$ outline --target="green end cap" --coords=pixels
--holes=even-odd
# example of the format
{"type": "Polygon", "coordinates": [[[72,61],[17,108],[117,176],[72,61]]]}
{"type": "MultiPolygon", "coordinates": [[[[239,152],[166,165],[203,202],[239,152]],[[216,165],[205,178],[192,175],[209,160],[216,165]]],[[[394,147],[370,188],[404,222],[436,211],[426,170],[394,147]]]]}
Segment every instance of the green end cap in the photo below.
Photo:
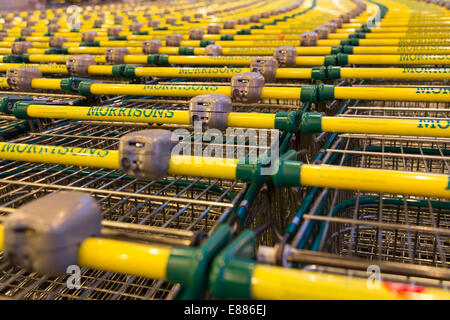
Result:
{"type": "Polygon", "coordinates": [[[166,31],[170,29],[166,26],[164,27],[158,27],[152,29],[155,31],[166,31]]]}
{"type": "Polygon", "coordinates": [[[193,47],[181,46],[183,47],[179,47],[179,55],[194,55],[194,49],[193,47]]]}
{"type": "Polygon", "coordinates": [[[45,50],[45,54],[68,54],[68,49],[66,48],[50,48],[45,50]]]}
{"type": "Polygon", "coordinates": [[[248,182],[253,182],[262,183],[263,179],[261,175],[261,165],[259,162],[255,163],[248,163],[248,159],[243,159],[245,160],[238,160],[237,166],[236,169],[236,179],[241,181],[248,182]]]}
{"type": "Polygon", "coordinates": [[[200,40],[200,47],[206,47],[211,44],[212,44],[216,43],[212,40],[200,40]]]}
{"type": "Polygon", "coordinates": [[[148,55],[147,60],[147,64],[153,65],[157,65],[159,57],[159,54],[156,54],[152,55],[148,55]]]}
{"type": "Polygon", "coordinates": [[[302,115],[300,127],[301,132],[305,134],[314,133],[318,133],[322,132],[321,124],[321,120],[323,115],[321,113],[309,112],[304,112],[302,115]]]}
{"type": "Polygon", "coordinates": [[[45,36],[49,37],[54,36],[54,33],[50,32],[46,32],[48,33],[44,33],[44,37],[45,36]]]}
{"type": "Polygon", "coordinates": [[[15,38],[15,42],[17,42],[26,41],[26,37],[20,36],[22,37],[19,37],[15,38]]]}
{"type": "Polygon", "coordinates": [[[78,92],[79,94],[84,96],[88,96],[92,95],[90,90],[91,84],[94,82],[88,81],[81,81],[78,86],[78,92]]]}
{"type": "Polygon", "coordinates": [[[208,240],[204,241],[198,248],[192,247],[172,247],[166,269],[167,280],[174,283],[180,283],[186,292],[183,293],[184,297],[192,299],[200,299],[205,290],[208,272],[212,261],[219,253],[232,239],[232,227],[226,224],[222,224],[211,236],[208,240]]]}
{"type": "Polygon", "coordinates": [[[359,44],[359,40],[357,39],[342,39],[341,41],[341,45],[346,46],[344,45],[358,46],[359,44]]]}
{"type": "Polygon", "coordinates": [[[234,35],[232,34],[223,34],[222,36],[221,34],[220,40],[223,41],[233,41],[234,39],[234,35]]]}
{"type": "Polygon", "coordinates": [[[342,66],[348,65],[348,54],[337,54],[337,65],[342,66]]]}
{"type": "Polygon", "coordinates": [[[251,281],[256,262],[250,260],[253,255],[256,237],[255,233],[249,230],[245,230],[215,258],[210,269],[209,278],[209,285],[212,296],[219,299],[231,298],[238,299],[251,299],[251,281]]]}
{"type": "Polygon", "coordinates": [[[312,67],[311,74],[311,78],[317,80],[322,80],[322,81],[326,79],[326,67],[312,67]]]}
{"type": "Polygon", "coordinates": [[[135,35],[147,35],[149,34],[148,31],[136,31],[131,34],[135,35]]]}
{"type": "Polygon", "coordinates": [[[327,69],[327,79],[331,80],[340,79],[341,77],[341,68],[337,66],[328,66],[327,69]]]}
{"type": "Polygon", "coordinates": [[[3,56],[3,62],[6,63],[20,63],[25,62],[24,60],[24,56],[22,55],[13,54],[9,55],[3,56]]]}
{"type": "Polygon", "coordinates": [[[303,163],[299,161],[294,161],[285,159],[284,160],[282,156],[278,161],[278,172],[273,177],[273,182],[275,186],[279,187],[296,186],[300,186],[301,168],[303,163]]]}
{"type": "Polygon", "coordinates": [[[344,47],[343,45],[343,53],[349,54],[353,54],[353,49],[354,47],[349,45],[345,45],[344,47]]]}
{"type": "Polygon", "coordinates": [[[112,41],[127,40],[127,36],[112,36],[108,38],[110,39],[108,40],[112,41]]]}
{"type": "Polygon", "coordinates": [[[92,82],[91,80],[87,78],[71,77],[69,78],[67,78],[61,79],[60,84],[61,89],[66,91],[75,92],[79,92],[79,84],[83,81],[88,81],[92,82]]]}
{"type": "Polygon", "coordinates": [[[324,65],[327,66],[332,66],[337,64],[337,62],[336,55],[328,55],[324,57],[324,65]]]}
{"type": "Polygon", "coordinates": [[[112,75],[115,76],[122,77],[124,76],[124,72],[127,65],[125,64],[121,64],[117,65],[113,65],[112,68],[112,75]]]}
{"type": "Polygon", "coordinates": [[[326,85],[322,84],[318,86],[318,95],[319,101],[333,100],[335,98],[334,95],[334,91],[335,87],[331,85],[326,85]]]}
{"type": "Polygon", "coordinates": [[[30,61],[29,56],[30,58],[30,54],[23,54],[21,57],[21,61],[24,63],[29,63],[30,61]]]}
{"type": "Polygon", "coordinates": [[[237,30],[236,34],[239,35],[250,35],[251,33],[251,29],[240,29],[238,30],[237,30]]]}
{"type": "Polygon", "coordinates": [[[282,131],[292,132],[296,132],[299,124],[301,112],[291,111],[289,112],[277,112],[275,116],[275,123],[274,125],[275,129],[278,129],[282,131]]]}
{"type": "Polygon", "coordinates": [[[159,55],[157,62],[158,65],[163,66],[170,66],[169,59],[169,55],[159,55]]]}
{"type": "Polygon", "coordinates": [[[8,97],[0,98],[0,111],[6,114],[13,114],[13,112],[14,104],[19,101],[32,101],[32,97],[24,96],[6,96],[8,97]]]}
{"type": "Polygon", "coordinates": [[[102,25],[93,25],[93,28],[97,29],[102,27],[102,25]]]}
{"type": "Polygon", "coordinates": [[[331,54],[334,55],[342,52],[343,48],[342,46],[332,46],[331,49],[331,54]]]}
{"type": "Polygon", "coordinates": [[[96,40],[97,41],[87,42],[82,42],[80,43],[80,47],[99,47],[100,45],[100,41],[96,40]]]}
{"type": "Polygon", "coordinates": [[[357,38],[362,39],[366,38],[366,34],[364,33],[358,32],[354,33],[356,34],[357,38]]]}
{"type": "Polygon", "coordinates": [[[16,118],[21,119],[27,120],[28,119],[32,119],[28,116],[27,112],[27,109],[29,104],[33,103],[32,101],[28,101],[26,102],[15,102],[13,108],[12,113],[16,118]]]}
{"type": "Polygon", "coordinates": [[[300,99],[301,101],[306,102],[316,102],[318,97],[317,94],[317,86],[304,86],[301,88],[300,99]]]}
{"type": "Polygon", "coordinates": [[[136,66],[129,65],[125,65],[122,76],[126,77],[127,78],[132,78],[136,76],[135,73],[136,66]]]}

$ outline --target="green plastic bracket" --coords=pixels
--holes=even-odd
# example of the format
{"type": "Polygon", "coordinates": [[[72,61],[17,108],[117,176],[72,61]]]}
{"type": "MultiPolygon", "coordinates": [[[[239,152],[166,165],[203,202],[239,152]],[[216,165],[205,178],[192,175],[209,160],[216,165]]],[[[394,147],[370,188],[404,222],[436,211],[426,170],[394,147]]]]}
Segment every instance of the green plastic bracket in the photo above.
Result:
{"type": "Polygon", "coordinates": [[[11,54],[12,55],[7,55],[3,57],[3,62],[6,63],[22,63],[24,62],[24,58],[23,55],[11,54]]]}
{"type": "Polygon", "coordinates": [[[306,102],[316,102],[318,97],[317,92],[317,86],[313,85],[315,86],[304,86],[301,88],[300,99],[301,101],[306,102]]]}
{"type": "Polygon", "coordinates": [[[80,95],[87,96],[91,96],[92,94],[90,90],[90,86],[95,82],[92,81],[81,81],[78,85],[78,92],[80,95]]]}
{"type": "Polygon", "coordinates": [[[50,37],[54,36],[54,33],[50,32],[46,32],[48,33],[44,33],[44,36],[50,37]]]}
{"type": "Polygon", "coordinates": [[[136,66],[130,65],[125,65],[125,67],[123,71],[123,76],[127,78],[132,78],[136,76],[135,73],[136,66]]]}
{"type": "Polygon", "coordinates": [[[321,121],[323,114],[315,112],[305,112],[302,114],[300,128],[301,132],[305,134],[316,133],[321,133],[322,131],[321,121]]]}
{"type": "Polygon", "coordinates": [[[112,75],[114,76],[123,77],[125,69],[128,66],[125,64],[120,64],[118,65],[113,65],[112,68],[112,75]]]}
{"type": "Polygon", "coordinates": [[[79,86],[82,81],[87,81],[92,82],[91,80],[87,78],[71,77],[69,78],[67,78],[61,79],[60,85],[61,89],[67,91],[76,93],[79,92],[79,86]]]}
{"type": "Polygon", "coordinates": [[[331,80],[340,79],[341,77],[341,68],[337,66],[328,66],[327,69],[327,79],[331,80]]]}
{"type": "Polygon", "coordinates": [[[311,74],[311,78],[317,80],[326,80],[326,67],[322,67],[324,66],[320,67],[312,67],[311,74]]]}
{"type": "Polygon", "coordinates": [[[354,52],[353,48],[355,47],[349,45],[345,45],[344,47],[343,45],[343,53],[348,54],[353,54],[353,50],[354,52]]]}
{"type": "Polygon", "coordinates": [[[209,276],[209,286],[211,294],[214,298],[221,299],[229,298],[240,299],[251,299],[251,281],[256,262],[250,260],[253,256],[254,249],[256,238],[256,234],[250,230],[245,230],[232,242],[214,259],[209,276]]]}
{"type": "Polygon", "coordinates": [[[279,187],[292,186],[300,186],[301,168],[303,163],[299,161],[295,161],[297,156],[296,152],[293,149],[287,152],[277,160],[278,171],[274,176],[273,174],[272,180],[275,186],[279,187]]]}
{"type": "Polygon", "coordinates": [[[331,54],[334,55],[342,52],[343,48],[343,46],[332,46],[331,49],[331,54]]]}
{"type": "Polygon", "coordinates": [[[275,123],[274,127],[279,130],[289,132],[296,132],[298,128],[298,125],[300,121],[301,112],[299,111],[291,111],[289,112],[277,112],[275,116],[275,123]]]}
{"type": "Polygon", "coordinates": [[[211,44],[213,44],[216,42],[213,40],[200,40],[200,47],[206,47],[211,44]]]}
{"type": "Polygon", "coordinates": [[[332,100],[335,98],[334,93],[335,86],[331,85],[320,84],[318,87],[318,97],[319,101],[323,101],[332,100]]]}
{"type": "Polygon", "coordinates": [[[237,30],[236,34],[239,35],[250,35],[251,33],[251,29],[240,29],[238,30],[237,30]]]}
{"type": "Polygon", "coordinates": [[[164,27],[158,27],[152,29],[155,31],[166,31],[170,29],[166,26],[164,27]]]}
{"type": "Polygon", "coordinates": [[[96,40],[97,41],[87,42],[82,42],[80,43],[80,47],[99,47],[100,45],[100,41],[96,40]]]}
{"type": "Polygon", "coordinates": [[[222,36],[221,34],[220,40],[223,41],[233,41],[234,39],[234,35],[232,34],[223,34],[222,36]]]}
{"type": "Polygon", "coordinates": [[[336,55],[337,59],[337,65],[342,66],[348,65],[348,54],[342,53],[336,55]]]}
{"type": "Polygon", "coordinates": [[[159,54],[155,54],[153,55],[148,55],[147,60],[147,64],[153,65],[157,65],[158,63],[159,58],[159,54]]]}
{"type": "Polygon", "coordinates": [[[50,48],[45,50],[45,54],[59,54],[63,55],[65,54],[69,54],[68,52],[68,48],[50,48]]]}
{"type": "Polygon", "coordinates": [[[15,38],[15,42],[19,42],[26,41],[26,37],[23,36],[15,38]]]}
{"type": "Polygon", "coordinates": [[[28,101],[32,101],[33,99],[32,97],[26,96],[6,96],[8,97],[4,97],[0,98],[0,111],[6,114],[13,114],[13,110],[15,102],[28,101]]]}
{"type": "Polygon", "coordinates": [[[127,40],[127,36],[112,36],[108,38],[110,39],[108,40],[113,41],[118,41],[122,40],[123,41],[127,40]]]}
{"type": "Polygon", "coordinates": [[[342,39],[341,41],[341,45],[345,45],[358,46],[359,44],[359,39],[342,39]]]}
{"type": "Polygon", "coordinates": [[[172,247],[166,269],[167,280],[173,283],[179,283],[183,288],[183,293],[179,299],[201,299],[207,285],[207,277],[210,266],[215,256],[231,241],[233,232],[231,227],[227,224],[221,224],[211,236],[198,247],[172,247]]]}
{"type": "Polygon", "coordinates": [[[133,32],[133,35],[147,35],[149,34],[148,31],[137,31],[133,32]]]}
{"type": "Polygon", "coordinates": [[[194,49],[193,47],[181,46],[183,47],[179,47],[179,55],[194,55],[194,49]]]}
{"type": "Polygon", "coordinates": [[[165,55],[163,54],[158,56],[157,64],[160,66],[170,66],[169,59],[169,55],[165,55]]]}
{"type": "Polygon", "coordinates": [[[337,64],[336,55],[328,55],[324,57],[324,65],[326,66],[335,65],[337,64]]]}
{"type": "Polygon", "coordinates": [[[251,182],[262,183],[264,179],[262,175],[261,174],[261,165],[260,161],[256,161],[256,163],[249,163],[249,159],[239,159],[236,168],[236,179],[242,181],[247,182],[251,182]]]}
{"type": "Polygon", "coordinates": [[[12,114],[18,119],[27,120],[32,118],[28,116],[27,111],[28,105],[33,104],[39,104],[39,103],[32,101],[28,100],[30,101],[19,101],[13,104],[12,114]]]}

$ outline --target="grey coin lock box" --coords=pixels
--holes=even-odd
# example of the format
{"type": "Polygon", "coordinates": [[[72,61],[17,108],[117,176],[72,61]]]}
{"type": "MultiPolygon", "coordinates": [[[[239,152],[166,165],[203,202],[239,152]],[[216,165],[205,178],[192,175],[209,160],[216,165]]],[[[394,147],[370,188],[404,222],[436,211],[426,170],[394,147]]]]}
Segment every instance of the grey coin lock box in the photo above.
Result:
{"type": "Polygon", "coordinates": [[[182,16],[181,21],[184,21],[189,22],[191,18],[191,17],[187,15],[183,15],[185,16],[182,16]]]}
{"type": "Polygon", "coordinates": [[[336,33],[337,29],[337,24],[334,22],[328,22],[324,24],[324,28],[325,26],[328,30],[328,33],[336,33]]]}
{"type": "Polygon", "coordinates": [[[262,74],[265,80],[265,82],[271,82],[275,80],[276,73],[278,66],[278,61],[273,57],[265,56],[261,56],[263,57],[253,57],[251,60],[250,66],[251,72],[256,72],[262,74]]]}
{"type": "Polygon", "coordinates": [[[203,29],[199,28],[189,29],[189,39],[192,40],[202,40],[205,33],[205,31],[203,29]]]}
{"type": "Polygon", "coordinates": [[[28,91],[32,89],[32,80],[35,78],[42,78],[42,73],[39,69],[35,68],[9,68],[6,73],[7,77],[7,82],[11,89],[15,90],[28,91]]]}
{"type": "Polygon", "coordinates": [[[121,24],[123,22],[124,18],[123,16],[117,16],[117,14],[114,18],[114,23],[117,24],[121,24]]]}
{"type": "Polygon", "coordinates": [[[220,34],[221,26],[220,24],[214,23],[209,23],[207,27],[207,33],[210,34],[220,34]]]}
{"type": "Polygon", "coordinates": [[[149,22],[148,20],[147,26],[152,28],[156,28],[159,27],[160,23],[161,24],[160,20],[150,20],[149,22]]]}
{"type": "Polygon", "coordinates": [[[318,34],[315,32],[305,32],[301,34],[300,37],[301,46],[316,46],[319,38],[318,34]]]}
{"type": "Polygon", "coordinates": [[[89,195],[79,192],[63,192],[50,194],[26,204],[13,213],[7,216],[4,221],[4,250],[7,256],[13,263],[32,271],[50,275],[57,275],[65,273],[68,265],[78,265],[78,250],[83,241],[89,237],[99,236],[101,231],[101,213],[97,204],[89,195]]]}
{"type": "Polygon", "coordinates": [[[89,66],[97,64],[95,62],[95,58],[91,55],[72,55],[74,56],[69,56],[69,57],[66,61],[66,67],[69,73],[70,74],[76,76],[85,76],[89,74],[88,71],[89,66]]]}
{"type": "Polygon", "coordinates": [[[263,88],[265,83],[264,78],[260,73],[250,72],[242,73],[233,76],[231,80],[231,88],[233,100],[236,101],[250,103],[258,102],[260,100],[263,88]]]}
{"type": "Polygon", "coordinates": [[[258,23],[259,22],[261,18],[260,14],[257,14],[250,16],[250,22],[254,23],[258,23]]]}
{"type": "Polygon", "coordinates": [[[86,31],[81,33],[82,41],[85,42],[93,42],[97,36],[97,32],[94,30],[89,30],[91,31],[86,31]]]}
{"type": "Polygon", "coordinates": [[[22,41],[18,42],[13,42],[11,46],[11,50],[12,54],[22,55],[23,54],[27,53],[27,50],[33,47],[32,42],[28,41],[22,41]]]}
{"type": "Polygon", "coordinates": [[[328,36],[328,28],[324,26],[321,26],[314,28],[314,32],[317,33],[318,37],[318,39],[326,39],[328,36]]]}
{"type": "Polygon", "coordinates": [[[232,113],[232,101],[228,96],[219,94],[209,94],[197,96],[191,99],[189,105],[189,118],[192,124],[196,121],[201,121],[204,128],[215,128],[221,130],[225,130],[227,127],[228,116],[231,111],[232,113]]]}
{"type": "Polygon", "coordinates": [[[240,25],[245,25],[249,24],[250,20],[247,18],[240,18],[237,20],[237,24],[240,25]]]}
{"type": "Polygon", "coordinates": [[[36,30],[36,29],[32,27],[28,27],[21,29],[21,36],[30,36],[37,31],[36,30]]]}
{"type": "Polygon", "coordinates": [[[121,169],[127,174],[136,178],[154,180],[164,178],[167,174],[172,150],[177,142],[171,139],[172,134],[170,130],[157,129],[155,130],[144,130],[130,133],[121,137],[119,145],[119,161],[121,169]]]}
{"type": "Polygon", "coordinates": [[[236,25],[236,20],[225,20],[223,23],[223,28],[226,29],[234,29],[236,25]]]}
{"type": "Polygon", "coordinates": [[[222,46],[215,44],[211,44],[205,47],[205,55],[208,56],[221,56],[222,54],[222,46]]]}
{"type": "Polygon", "coordinates": [[[106,48],[105,53],[105,59],[107,63],[112,64],[120,64],[124,63],[124,57],[129,54],[128,48],[124,47],[112,47],[110,48],[106,48]]]}
{"type": "Polygon", "coordinates": [[[65,37],[57,36],[59,37],[50,37],[49,40],[49,44],[50,48],[60,48],[67,42],[67,38],[65,37]]]}
{"type": "Polygon", "coordinates": [[[279,66],[282,67],[290,67],[295,66],[296,58],[297,57],[296,48],[292,46],[280,46],[282,47],[277,47],[274,51],[274,57],[277,61],[279,66]]]}
{"type": "Polygon", "coordinates": [[[177,18],[172,17],[168,17],[167,19],[166,17],[166,21],[165,19],[167,25],[172,25],[176,23],[177,22],[177,18]]]}
{"type": "Polygon", "coordinates": [[[99,26],[103,25],[105,23],[105,19],[103,18],[96,18],[94,21],[94,25],[99,26]]]}
{"type": "Polygon", "coordinates": [[[169,34],[167,35],[166,36],[166,46],[173,47],[179,47],[184,38],[182,34],[169,34]]]}
{"type": "Polygon", "coordinates": [[[140,31],[140,30],[143,26],[143,24],[138,22],[134,22],[129,25],[129,30],[133,32],[135,32],[140,31]]]}
{"type": "Polygon", "coordinates": [[[48,28],[48,32],[53,33],[59,32],[58,31],[61,27],[60,25],[56,23],[53,23],[49,25],[48,28]]]}
{"type": "Polygon", "coordinates": [[[119,26],[115,26],[117,27],[109,27],[107,30],[107,35],[110,37],[118,36],[120,33],[121,31],[122,33],[122,28],[119,26]]]}
{"type": "Polygon", "coordinates": [[[143,41],[143,53],[148,55],[151,54],[158,54],[159,52],[159,48],[163,47],[162,46],[162,41],[158,39],[153,39],[151,40],[147,40],[143,41]]]}

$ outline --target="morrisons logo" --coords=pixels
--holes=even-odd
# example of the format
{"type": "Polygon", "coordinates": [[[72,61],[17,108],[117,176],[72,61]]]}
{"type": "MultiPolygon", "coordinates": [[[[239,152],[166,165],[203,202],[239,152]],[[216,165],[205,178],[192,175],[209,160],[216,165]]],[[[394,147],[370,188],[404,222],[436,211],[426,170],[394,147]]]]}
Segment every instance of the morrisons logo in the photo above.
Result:
{"type": "Polygon", "coordinates": [[[417,128],[423,128],[438,129],[442,129],[444,130],[450,128],[450,120],[444,120],[424,119],[420,119],[419,122],[419,124],[417,128]]]}
{"type": "Polygon", "coordinates": [[[416,94],[450,94],[450,88],[444,87],[445,88],[439,87],[418,87],[416,91],[416,94]]]}
{"type": "Polygon", "coordinates": [[[426,73],[444,73],[442,74],[450,73],[450,68],[445,68],[441,67],[435,68],[437,67],[404,67],[402,73],[413,73],[417,74],[426,73]]]}
{"type": "Polygon", "coordinates": [[[140,117],[142,116],[147,118],[151,117],[156,118],[173,118],[174,112],[169,110],[153,109],[145,109],[123,108],[96,107],[92,107],[88,109],[87,116],[98,116],[119,117],[117,118],[124,117],[140,117]]]}

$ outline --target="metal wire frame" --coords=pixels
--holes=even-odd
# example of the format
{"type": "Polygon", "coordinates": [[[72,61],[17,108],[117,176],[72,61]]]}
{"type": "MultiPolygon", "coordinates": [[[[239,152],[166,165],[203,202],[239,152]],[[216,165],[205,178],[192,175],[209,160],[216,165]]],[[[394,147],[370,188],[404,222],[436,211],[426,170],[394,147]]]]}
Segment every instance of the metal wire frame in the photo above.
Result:
{"type": "MultiPolygon", "coordinates": [[[[321,189],[308,211],[303,217],[305,219],[292,242],[294,247],[349,257],[355,257],[371,261],[375,264],[379,262],[399,262],[408,265],[430,266],[447,269],[450,264],[450,204],[444,200],[418,197],[339,190],[321,189]]],[[[387,169],[397,171],[450,173],[450,139],[359,134],[339,134],[331,147],[327,148],[321,163],[327,163],[365,168],[387,169]]],[[[388,101],[384,102],[367,102],[353,101],[343,116],[356,117],[439,117],[448,118],[446,104],[428,102],[412,103],[388,101]]]]}
{"type": "MultiPolygon", "coordinates": [[[[238,205],[248,186],[243,183],[218,179],[178,177],[168,177],[159,181],[141,181],[128,176],[117,170],[106,170],[6,161],[0,162],[0,211],[5,214],[25,203],[49,193],[64,190],[78,190],[87,192],[97,200],[102,209],[103,219],[146,226],[158,227],[170,230],[181,230],[212,233],[217,225],[225,220],[238,205]]],[[[66,277],[50,278],[14,268],[3,256],[0,260],[0,294],[11,297],[29,299],[128,299],[173,298],[180,287],[165,282],[85,269],[82,274],[82,288],[78,290],[68,290],[65,284],[66,277]]],[[[71,121],[59,120],[52,127],[42,132],[33,132],[26,136],[13,140],[14,142],[110,149],[117,149],[120,136],[143,128],[135,125],[125,126],[120,123],[105,123],[97,124],[87,121],[71,121]]],[[[186,108],[186,104],[172,104],[120,97],[113,97],[103,105],[139,108],[186,108]]],[[[243,146],[246,154],[260,147],[249,144],[250,137],[246,137],[243,146]]],[[[237,147],[231,156],[236,156],[237,147]]]]}

